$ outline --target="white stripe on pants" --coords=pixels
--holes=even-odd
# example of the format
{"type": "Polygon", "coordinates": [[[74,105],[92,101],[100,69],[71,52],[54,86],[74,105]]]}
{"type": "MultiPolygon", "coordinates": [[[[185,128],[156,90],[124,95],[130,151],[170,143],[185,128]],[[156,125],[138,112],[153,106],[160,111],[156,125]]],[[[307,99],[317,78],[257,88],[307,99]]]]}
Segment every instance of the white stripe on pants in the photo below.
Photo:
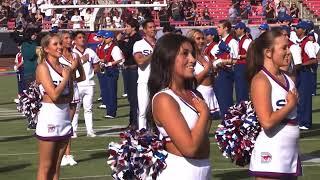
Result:
{"type": "Polygon", "coordinates": [[[139,129],[146,128],[146,109],[148,105],[149,99],[149,95],[147,83],[138,83],[137,87],[138,107],[138,125],[139,129]]]}
{"type": "Polygon", "coordinates": [[[92,133],[93,131],[93,127],[92,108],[92,104],[94,92],[94,86],[79,86],[80,101],[77,105],[76,113],[75,114],[72,121],[72,126],[74,131],[77,131],[78,126],[78,122],[79,112],[82,104],[83,104],[84,112],[85,126],[86,124],[87,133],[92,133]]]}

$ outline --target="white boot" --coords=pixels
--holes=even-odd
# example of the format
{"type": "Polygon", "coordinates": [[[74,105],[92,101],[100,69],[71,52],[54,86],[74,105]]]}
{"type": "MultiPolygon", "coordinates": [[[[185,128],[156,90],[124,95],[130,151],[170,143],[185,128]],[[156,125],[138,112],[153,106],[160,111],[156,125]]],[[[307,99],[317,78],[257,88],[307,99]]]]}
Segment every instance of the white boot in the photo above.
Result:
{"type": "Polygon", "coordinates": [[[62,161],[61,162],[61,166],[65,166],[69,165],[68,156],[67,155],[63,155],[62,161]]]}

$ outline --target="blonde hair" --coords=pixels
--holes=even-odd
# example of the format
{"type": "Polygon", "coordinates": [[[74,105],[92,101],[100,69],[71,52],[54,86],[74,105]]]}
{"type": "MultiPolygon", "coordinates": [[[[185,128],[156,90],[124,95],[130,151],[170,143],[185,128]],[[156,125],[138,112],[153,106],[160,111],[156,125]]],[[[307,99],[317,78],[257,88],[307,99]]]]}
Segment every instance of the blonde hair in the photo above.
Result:
{"type": "Polygon", "coordinates": [[[198,29],[192,29],[188,31],[186,35],[186,37],[190,38],[190,39],[194,40],[195,37],[194,37],[196,33],[199,33],[203,35],[205,34],[200,30],[198,29]]]}
{"type": "Polygon", "coordinates": [[[49,34],[45,36],[41,39],[41,44],[40,44],[41,46],[36,49],[36,53],[38,57],[38,64],[42,63],[47,58],[47,54],[44,50],[44,48],[48,47],[49,44],[52,38],[56,37],[60,37],[55,34],[49,34]]]}

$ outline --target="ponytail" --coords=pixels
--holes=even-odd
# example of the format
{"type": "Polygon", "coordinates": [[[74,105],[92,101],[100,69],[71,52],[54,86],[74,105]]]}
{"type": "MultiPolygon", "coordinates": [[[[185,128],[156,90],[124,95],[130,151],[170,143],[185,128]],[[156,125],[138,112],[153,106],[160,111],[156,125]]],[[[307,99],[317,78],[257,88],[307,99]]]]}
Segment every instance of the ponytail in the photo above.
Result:
{"type": "Polygon", "coordinates": [[[36,50],[36,52],[38,59],[37,60],[38,64],[39,64],[45,61],[46,57],[46,55],[42,47],[38,47],[36,50]]]}
{"type": "Polygon", "coordinates": [[[266,32],[265,32],[252,42],[249,47],[247,53],[247,77],[250,85],[253,78],[262,68],[264,64],[265,57],[264,56],[264,50],[266,49],[270,49],[274,50],[273,45],[275,38],[282,36],[282,33],[280,28],[275,28],[271,30],[266,32]]]}

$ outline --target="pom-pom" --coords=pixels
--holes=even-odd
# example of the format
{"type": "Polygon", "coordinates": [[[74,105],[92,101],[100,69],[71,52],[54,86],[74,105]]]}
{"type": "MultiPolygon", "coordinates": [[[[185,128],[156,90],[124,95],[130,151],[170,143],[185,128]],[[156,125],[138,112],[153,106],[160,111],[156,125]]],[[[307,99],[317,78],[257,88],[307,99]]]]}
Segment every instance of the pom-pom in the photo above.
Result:
{"type": "Polygon", "coordinates": [[[36,83],[35,81],[31,83],[31,84],[27,90],[23,90],[23,92],[21,95],[20,93],[19,102],[17,105],[17,109],[19,112],[24,114],[27,118],[29,122],[29,124],[36,124],[37,122],[37,115],[41,107],[41,104],[42,96],[40,92],[39,87],[36,83]]]}
{"type": "Polygon", "coordinates": [[[109,157],[107,162],[110,166],[112,171],[112,177],[117,180],[132,179],[156,179],[157,175],[164,169],[166,168],[165,160],[167,156],[167,153],[164,149],[165,140],[160,140],[158,135],[144,129],[139,130],[130,130],[120,133],[121,142],[117,143],[111,142],[108,146],[108,150],[109,157]]]}
{"type": "Polygon", "coordinates": [[[236,165],[243,166],[249,164],[252,151],[254,147],[255,141],[261,129],[261,127],[257,119],[257,117],[253,107],[252,102],[248,101],[244,101],[229,108],[227,113],[215,133],[215,138],[222,153],[226,158],[230,158],[233,163],[234,161],[236,165]]]}

